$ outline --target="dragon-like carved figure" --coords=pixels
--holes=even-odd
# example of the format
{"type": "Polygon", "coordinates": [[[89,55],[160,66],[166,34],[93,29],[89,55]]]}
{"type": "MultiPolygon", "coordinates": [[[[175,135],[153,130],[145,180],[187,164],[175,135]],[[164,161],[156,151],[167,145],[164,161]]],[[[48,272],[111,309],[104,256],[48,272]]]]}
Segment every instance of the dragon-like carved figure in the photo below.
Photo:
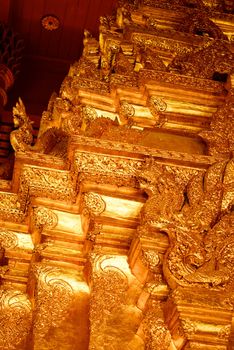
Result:
{"type": "MultiPolygon", "coordinates": [[[[68,137],[67,133],[60,128],[54,126],[45,128],[41,134],[36,141],[35,145],[32,145],[33,141],[33,132],[32,123],[27,115],[26,110],[21,98],[19,98],[19,102],[17,102],[15,107],[13,107],[13,113],[14,125],[17,129],[11,132],[10,137],[10,141],[13,148],[15,152],[23,152],[30,151],[47,154],[51,154],[56,156],[65,157],[67,148],[68,137]]],[[[48,113],[51,113],[51,111],[48,107],[48,113]]]]}
{"type": "Polygon", "coordinates": [[[170,172],[163,166],[154,162],[152,159],[148,159],[144,167],[137,174],[138,180],[140,183],[140,187],[145,191],[148,196],[148,199],[142,209],[141,214],[141,222],[143,225],[148,224],[159,229],[164,227],[170,224],[173,213],[181,211],[184,201],[185,181],[179,181],[172,172],[170,172]]]}
{"type": "Polygon", "coordinates": [[[220,162],[213,165],[206,171],[205,175],[201,174],[192,178],[187,187],[186,192],[186,200],[181,212],[176,214],[165,229],[169,236],[170,246],[166,254],[164,262],[164,274],[173,289],[178,285],[186,286],[193,284],[198,284],[208,288],[217,289],[231,287],[234,281],[234,214],[233,210],[234,198],[234,183],[233,179],[234,159],[233,160],[220,162]]]}
{"type": "Polygon", "coordinates": [[[10,141],[13,148],[15,152],[24,152],[30,150],[31,150],[32,146],[33,138],[33,132],[32,123],[28,117],[26,113],[25,107],[21,99],[22,98],[19,98],[19,102],[17,102],[15,107],[13,107],[13,115],[14,125],[17,129],[11,132],[10,137],[10,141]]]}
{"type": "Polygon", "coordinates": [[[167,233],[169,238],[169,247],[165,255],[163,266],[164,275],[169,285],[174,289],[179,285],[184,286],[199,285],[211,289],[220,289],[231,290],[234,285],[234,213],[233,209],[234,199],[234,182],[233,178],[234,168],[234,159],[213,164],[206,172],[200,172],[190,178],[186,186],[182,180],[180,187],[176,181],[176,177],[172,182],[167,171],[159,169],[154,182],[150,168],[147,181],[147,170],[143,171],[142,175],[148,185],[149,198],[142,210],[142,224],[149,223],[161,231],[167,233]]]}

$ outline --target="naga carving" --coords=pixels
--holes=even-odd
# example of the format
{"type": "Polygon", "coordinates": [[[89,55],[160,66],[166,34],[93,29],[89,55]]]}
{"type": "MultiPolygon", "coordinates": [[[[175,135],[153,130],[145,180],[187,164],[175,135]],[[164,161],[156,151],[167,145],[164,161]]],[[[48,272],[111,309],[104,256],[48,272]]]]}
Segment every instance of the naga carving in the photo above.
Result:
{"type": "Polygon", "coordinates": [[[142,189],[147,193],[148,199],[141,212],[141,223],[144,225],[149,224],[158,228],[163,227],[168,223],[169,223],[174,213],[180,211],[184,202],[184,194],[185,183],[179,179],[176,179],[175,175],[167,170],[160,164],[155,163],[152,159],[148,159],[140,171],[137,171],[138,180],[142,189]]]}
{"type": "Polygon", "coordinates": [[[207,36],[211,37],[215,39],[220,39],[227,40],[227,38],[223,33],[221,29],[211,20],[210,20],[204,12],[199,12],[201,13],[190,13],[186,19],[184,19],[183,24],[177,29],[184,32],[198,35],[203,36],[207,36]]]}
{"type": "Polygon", "coordinates": [[[220,42],[219,40],[215,40],[208,45],[202,48],[198,48],[194,50],[184,54],[180,55],[180,54],[175,57],[169,66],[169,71],[174,71],[181,74],[199,78],[211,79],[216,80],[226,81],[227,75],[231,73],[234,67],[234,57],[232,52],[230,51],[227,43],[220,42]]]}
{"type": "Polygon", "coordinates": [[[229,96],[226,101],[224,105],[219,108],[213,116],[209,130],[205,130],[199,133],[199,134],[207,144],[208,148],[208,153],[211,155],[217,155],[230,156],[234,150],[234,131],[233,127],[234,119],[234,105],[233,92],[231,91],[229,96]]]}
{"type": "MultiPolygon", "coordinates": [[[[19,98],[19,102],[17,102],[15,107],[13,107],[13,114],[14,124],[17,129],[11,132],[10,137],[10,141],[13,148],[15,152],[22,152],[31,151],[48,154],[48,153],[56,155],[63,157],[66,152],[66,145],[68,141],[68,137],[66,133],[57,127],[51,127],[44,131],[39,137],[35,145],[33,145],[33,132],[32,123],[27,115],[26,110],[21,98],[19,98]],[[63,150],[61,150],[61,144],[59,148],[59,146],[62,142],[63,150]]],[[[51,116],[51,106],[49,106],[48,112],[51,116]]]]}
{"type": "Polygon", "coordinates": [[[189,286],[198,284],[211,289],[232,289],[234,272],[233,266],[234,256],[233,252],[234,246],[234,220],[233,205],[234,201],[233,180],[233,160],[216,163],[209,168],[205,174],[200,173],[192,177],[185,187],[185,182],[178,184],[175,177],[173,178],[159,167],[155,167],[155,182],[151,178],[151,170],[141,172],[145,179],[149,176],[151,181],[146,183],[146,191],[150,196],[142,210],[142,223],[147,222],[163,231],[168,233],[170,245],[165,257],[163,267],[165,277],[170,286],[174,288],[178,285],[189,286]]]}
{"type": "Polygon", "coordinates": [[[18,151],[24,152],[29,150],[32,148],[33,138],[33,132],[32,123],[29,119],[26,113],[25,107],[21,99],[22,98],[19,98],[19,102],[17,102],[15,107],[13,107],[13,113],[14,125],[17,130],[12,131],[10,135],[10,141],[13,148],[15,152],[20,152],[18,151]]]}

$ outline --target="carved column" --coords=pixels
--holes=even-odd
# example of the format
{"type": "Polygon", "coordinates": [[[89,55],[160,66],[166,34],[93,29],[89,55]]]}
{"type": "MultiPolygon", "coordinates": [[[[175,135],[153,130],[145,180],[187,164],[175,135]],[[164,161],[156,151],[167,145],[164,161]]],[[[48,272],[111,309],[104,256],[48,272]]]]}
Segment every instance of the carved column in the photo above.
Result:
{"type": "Polygon", "coordinates": [[[3,350],[13,349],[18,350],[25,350],[27,345],[29,335],[31,327],[32,317],[31,303],[28,298],[27,295],[21,292],[12,290],[0,290],[0,348],[3,350]]]}
{"type": "Polygon", "coordinates": [[[144,350],[144,343],[137,333],[142,317],[142,313],[136,305],[137,300],[137,296],[141,290],[140,285],[131,273],[128,266],[126,256],[97,254],[93,253],[90,260],[90,266],[89,275],[91,291],[90,312],[90,339],[89,350],[110,349],[116,350],[120,348],[126,350],[130,348],[144,350]]]}
{"type": "Polygon", "coordinates": [[[74,345],[76,349],[88,349],[88,317],[89,289],[86,283],[82,278],[82,274],[75,270],[70,270],[64,269],[44,263],[38,263],[33,266],[33,272],[36,279],[34,296],[35,298],[35,304],[33,318],[33,349],[38,350],[45,348],[60,348],[61,344],[68,349],[74,349],[74,345]],[[76,334],[79,329],[79,335],[76,334]]]}

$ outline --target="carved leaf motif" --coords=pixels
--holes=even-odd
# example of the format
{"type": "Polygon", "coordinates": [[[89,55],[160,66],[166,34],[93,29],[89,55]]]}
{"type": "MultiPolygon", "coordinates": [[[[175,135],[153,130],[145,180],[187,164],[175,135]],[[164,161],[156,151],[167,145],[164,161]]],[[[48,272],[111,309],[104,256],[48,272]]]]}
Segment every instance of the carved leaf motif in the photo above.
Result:
{"type": "Polygon", "coordinates": [[[96,111],[95,108],[94,108],[90,106],[84,106],[82,109],[82,113],[84,120],[88,123],[89,123],[97,118],[98,116],[96,111]]]}
{"type": "Polygon", "coordinates": [[[176,56],[168,68],[170,69],[184,75],[192,76],[198,78],[213,79],[215,73],[228,74],[232,71],[234,66],[233,61],[234,56],[227,46],[218,40],[216,40],[209,45],[202,48],[195,49],[195,50],[185,54],[176,56]]]}
{"type": "Polygon", "coordinates": [[[123,347],[128,348],[128,344],[134,336],[134,326],[138,320],[132,310],[130,305],[126,306],[127,293],[128,289],[128,282],[126,277],[120,269],[108,266],[102,270],[94,271],[92,278],[92,288],[90,306],[90,321],[91,325],[90,342],[90,349],[95,350],[103,347],[104,342],[107,349],[118,349],[120,340],[123,347]],[[131,324],[129,321],[131,318],[131,324]]]}
{"type": "Polygon", "coordinates": [[[69,171],[60,171],[48,169],[45,169],[37,167],[33,167],[25,166],[25,167],[21,176],[21,180],[19,192],[19,201],[24,208],[27,204],[29,193],[40,196],[42,195],[41,189],[43,188],[43,197],[50,197],[54,199],[65,200],[72,200],[74,196],[74,185],[72,175],[69,171]]]}
{"type": "Polygon", "coordinates": [[[136,160],[131,159],[115,158],[108,156],[96,154],[80,153],[76,152],[76,165],[79,170],[89,173],[93,173],[114,174],[120,176],[134,176],[137,169],[141,168],[141,162],[136,160]]]}
{"type": "Polygon", "coordinates": [[[216,111],[213,116],[211,121],[210,130],[204,130],[199,134],[207,144],[208,148],[209,155],[214,155],[219,154],[227,156],[233,152],[234,148],[234,131],[233,127],[234,119],[234,104],[232,95],[232,91],[225,104],[216,111]]]}

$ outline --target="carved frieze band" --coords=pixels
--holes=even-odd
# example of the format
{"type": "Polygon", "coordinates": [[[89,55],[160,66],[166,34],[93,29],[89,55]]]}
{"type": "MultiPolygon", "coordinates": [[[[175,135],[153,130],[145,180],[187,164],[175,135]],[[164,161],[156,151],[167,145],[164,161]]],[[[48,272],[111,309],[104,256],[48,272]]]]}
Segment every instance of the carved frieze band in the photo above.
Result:
{"type": "Polygon", "coordinates": [[[106,153],[113,150],[117,151],[126,152],[126,158],[122,157],[114,157],[109,154],[96,154],[96,153],[91,154],[84,151],[77,150],[75,151],[74,160],[78,171],[91,172],[95,171],[102,172],[112,172],[115,168],[115,172],[121,175],[129,174],[123,170],[123,164],[118,173],[118,159],[121,164],[126,163],[125,168],[131,168],[140,169],[142,160],[135,158],[129,158],[128,153],[138,154],[139,158],[146,157],[162,158],[162,157],[170,162],[175,161],[178,165],[178,160],[186,164],[193,163],[193,169],[196,163],[198,168],[206,166],[206,167],[220,160],[220,156],[212,156],[196,155],[158,149],[152,149],[152,148],[139,145],[133,145],[131,144],[91,138],[79,136],[71,138],[71,143],[75,149],[88,146],[93,148],[95,153],[95,147],[103,149],[106,153]],[[116,162],[116,166],[112,164],[116,162]]]}
{"type": "Polygon", "coordinates": [[[22,172],[20,185],[19,190],[19,199],[21,206],[21,208],[25,210],[27,206],[27,202],[29,199],[29,193],[41,197],[47,197],[64,201],[65,200],[73,200],[75,192],[74,191],[74,180],[72,177],[72,173],[65,171],[46,169],[42,169],[37,167],[33,167],[25,166],[22,172]]]}
{"type": "Polygon", "coordinates": [[[134,176],[136,170],[141,167],[141,163],[139,160],[124,158],[109,156],[110,155],[95,154],[80,152],[76,152],[75,160],[76,164],[77,170],[81,172],[92,173],[102,173],[106,174],[127,175],[134,176]]]}

